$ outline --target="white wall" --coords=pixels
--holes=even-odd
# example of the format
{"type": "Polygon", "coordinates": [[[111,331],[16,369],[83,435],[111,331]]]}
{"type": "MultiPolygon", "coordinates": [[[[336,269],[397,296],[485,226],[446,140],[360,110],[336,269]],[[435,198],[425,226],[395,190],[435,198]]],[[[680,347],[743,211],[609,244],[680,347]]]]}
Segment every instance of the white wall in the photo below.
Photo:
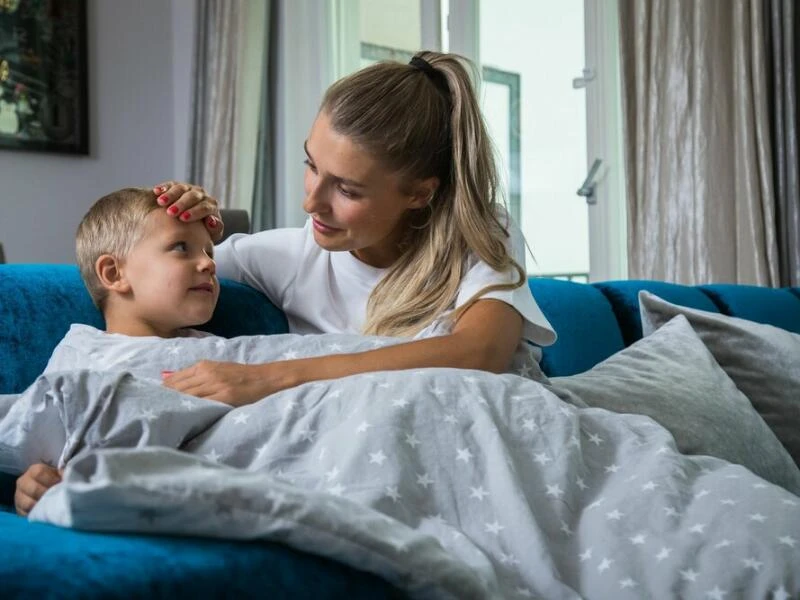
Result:
{"type": "Polygon", "coordinates": [[[166,178],[185,178],[191,89],[191,63],[194,4],[193,0],[89,0],[88,13],[90,157],[0,150],[0,243],[4,245],[7,262],[23,263],[40,262],[74,263],[74,232],[82,216],[92,203],[103,194],[125,186],[150,186],[166,178]]]}

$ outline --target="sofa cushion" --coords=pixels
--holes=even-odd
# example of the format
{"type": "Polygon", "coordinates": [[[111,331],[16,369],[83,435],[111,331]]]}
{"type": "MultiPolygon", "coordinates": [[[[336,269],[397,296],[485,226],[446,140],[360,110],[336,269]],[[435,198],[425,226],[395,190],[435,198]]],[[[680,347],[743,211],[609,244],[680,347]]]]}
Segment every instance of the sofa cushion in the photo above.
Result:
{"type": "Polygon", "coordinates": [[[552,345],[544,348],[540,367],[547,376],[563,376],[585,371],[624,347],[619,328],[609,303],[599,290],[590,285],[552,279],[529,278],[529,286],[539,306],[556,331],[559,339],[552,345]]]}
{"type": "MultiPolygon", "coordinates": [[[[20,393],[42,372],[55,346],[66,333],[72,323],[83,323],[99,328],[105,327],[102,316],[93,304],[74,265],[13,265],[0,265],[0,321],[3,325],[0,331],[0,393],[20,393]]],[[[262,294],[246,286],[230,281],[222,281],[218,306],[211,321],[201,328],[226,337],[232,337],[249,333],[256,334],[287,333],[288,328],[285,316],[262,294]]]]}
{"type": "Polygon", "coordinates": [[[645,333],[655,331],[677,315],[684,315],[722,368],[745,395],[789,452],[796,463],[800,464],[800,336],[776,327],[734,317],[678,306],[647,292],[642,292],[640,298],[642,310],[642,323],[645,333]]]}
{"type": "Polygon", "coordinates": [[[680,451],[686,454],[710,455],[743,465],[758,475],[795,493],[800,493],[800,472],[784,448],[747,399],[720,367],[684,317],[678,316],[648,336],[606,360],[586,373],[550,379],[552,388],[561,398],[578,406],[584,405],[625,413],[637,413],[649,416],[671,432],[680,451]]]}
{"type": "Polygon", "coordinates": [[[722,314],[771,325],[796,333],[800,333],[800,298],[788,289],[778,289],[754,286],[731,284],[713,284],[700,287],[710,297],[722,314]]]}
{"type": "Polygon", "coordinates": [[[596,283],[592,284],[603,292],[609,300],[620,327],[625,344],[629,345],[642,338],[642,331],[639,307],[638,294],[640,290],[647,290],[677,304],[709,311],[717,311],[716,307],[710,298],[699,289],[694,287],[656,281],[642,280],[631,280],[596,283]]]}

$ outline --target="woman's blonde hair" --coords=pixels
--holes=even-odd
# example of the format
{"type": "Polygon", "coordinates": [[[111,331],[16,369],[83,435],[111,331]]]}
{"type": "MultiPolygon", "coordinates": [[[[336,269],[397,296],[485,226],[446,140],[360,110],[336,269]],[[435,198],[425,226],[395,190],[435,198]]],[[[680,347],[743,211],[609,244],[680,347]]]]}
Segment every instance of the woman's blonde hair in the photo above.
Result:
{"type": "Polygon", "coordinates": [[[492,285],[481,289],[451,315],[453,322],[486,292],[499,289],[513,289],[526,283],[525,271],[510,255],[506,246],[508,233],[497,217],[497,174],[492,148],[470,75],[472,64],[461,56],[421,51],[415,56],[431,66],[383,62],[363,69],[334,83],[327,91],[320,108],[329,118],[333,129],[349,138],[408,183],[437,176],[441,184],[427,207],[409,216],[407,231],[401,245],[402,254],[375,288],[369,298],[364,333],[382,335],[410,336],[425,328],[453,304],[467,269],[470,251],[498,272],[516,271],[519,279],[513,283],[492,285]]]}
{"type": "Polygon", "coordinates": [[[102,254],[109,254],[120,259],[125,258],[144,233],[143,225],[147,216],[159,207],[154,191],[144,188],[124,188],[111,193],[97,200],[83,218],[78,227],[76,235],[76,257],[82,279],[94,303],[99,309],[103,310],[107,294],[95,271],[95,263],[102,254]]]}

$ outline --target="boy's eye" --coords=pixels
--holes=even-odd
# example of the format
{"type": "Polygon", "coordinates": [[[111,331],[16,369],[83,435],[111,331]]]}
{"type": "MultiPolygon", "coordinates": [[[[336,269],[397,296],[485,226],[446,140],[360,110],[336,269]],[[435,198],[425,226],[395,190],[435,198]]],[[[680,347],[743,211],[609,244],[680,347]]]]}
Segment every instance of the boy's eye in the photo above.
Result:
{"type": "Polygon", "coordinates": [[[186,242],[176,242],[172,247],[171,249],[174,250],[181,252],[186,252],[188,249],[186,242]]]}

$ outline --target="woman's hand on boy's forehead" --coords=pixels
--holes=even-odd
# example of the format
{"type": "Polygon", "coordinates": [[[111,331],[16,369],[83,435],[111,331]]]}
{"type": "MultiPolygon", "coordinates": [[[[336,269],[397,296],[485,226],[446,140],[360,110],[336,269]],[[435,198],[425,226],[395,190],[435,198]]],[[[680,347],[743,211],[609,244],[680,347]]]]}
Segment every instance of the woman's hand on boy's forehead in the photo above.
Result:
{"type": "Polygon", "coordinates": [[[167,181],[154,186],[153,190],[157,197],[158,204],[166,208],[168,214],[186,222],[203,220],[213,241],[218,241],[222,236],[224,225],[220,216],[217,200],[207,194],[202,187],[189,184],[171,181],[167,181]]]}

